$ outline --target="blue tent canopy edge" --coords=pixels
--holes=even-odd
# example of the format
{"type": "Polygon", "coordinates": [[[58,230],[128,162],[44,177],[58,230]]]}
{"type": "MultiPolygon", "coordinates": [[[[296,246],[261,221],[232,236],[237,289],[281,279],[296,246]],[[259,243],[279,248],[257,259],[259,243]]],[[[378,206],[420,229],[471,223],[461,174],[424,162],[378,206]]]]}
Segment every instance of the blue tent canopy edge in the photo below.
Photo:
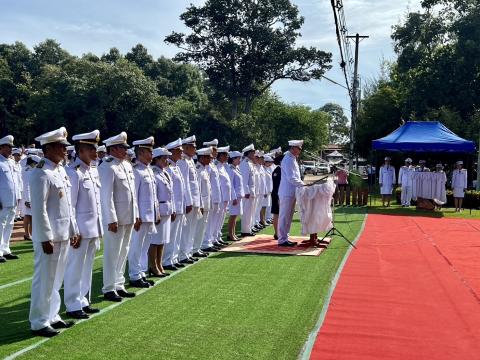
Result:
{"type": "Polygon", "coordinates": [[[409,152],[440,152],[463,153],[472,153],[477,150],[473,141],[465,140],[454,133],[439,121],[410,121],[401,126],[385,137],[372,141],[374,150],[409,152]]]}

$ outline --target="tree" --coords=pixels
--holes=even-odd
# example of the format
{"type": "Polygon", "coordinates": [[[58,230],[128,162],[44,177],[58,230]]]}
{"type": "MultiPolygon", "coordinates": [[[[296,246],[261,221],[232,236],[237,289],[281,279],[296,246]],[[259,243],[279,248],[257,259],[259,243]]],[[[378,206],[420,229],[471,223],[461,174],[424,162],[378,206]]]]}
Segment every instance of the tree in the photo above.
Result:
{"type": "Polygon", "coordinates": [[[349,130],[348,119],[345,115],[343,109],[340,105],[332,103],[327,103],[322,107],[318,110],[328,113],[331,117],[328,123],[328,142],[331,144],[344,144],[348,141],[349,137],[349,130]]]}
{"type": "Polygon", "coordinates": [[[176,55],[175,60],[182,62],[194,62],[205,71],[212,86],[219,92],[224,94],[231,104],[231,116],[237,118],[239,105],[243,105],[241,112],[250,113],[254,100],[267,91],[274,82],[281,79],[290,79],[296,81],[308,81],[312,79],[320,79],[326,70],[330,68],[331,54],[313,48],[296,47],[296,41],[301,35],[299,31],[304,21],[303,17],[299,16],[298,8],[288,0],[207,0],[203,6],[190,5],[180,18],[192,31],[190,35],[174,32],[165,38],[166,42],[177,46],[183,51],[176,55]]]}

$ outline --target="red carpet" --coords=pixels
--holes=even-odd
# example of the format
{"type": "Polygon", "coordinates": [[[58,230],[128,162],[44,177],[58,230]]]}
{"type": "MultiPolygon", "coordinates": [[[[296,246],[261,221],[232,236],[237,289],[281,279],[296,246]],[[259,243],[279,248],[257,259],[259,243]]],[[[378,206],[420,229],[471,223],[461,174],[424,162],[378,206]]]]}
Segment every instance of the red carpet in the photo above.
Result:
{"type": "Polygon", "coordinates": [[[424,360],[480,359],[480,221],[475,220],[369,215],[364,232],[358,243],[358,250],[353,250],[344,268],[332,297],[327,314],[312,351],[310,359],[361,360],[367,359],[424,360]]]}

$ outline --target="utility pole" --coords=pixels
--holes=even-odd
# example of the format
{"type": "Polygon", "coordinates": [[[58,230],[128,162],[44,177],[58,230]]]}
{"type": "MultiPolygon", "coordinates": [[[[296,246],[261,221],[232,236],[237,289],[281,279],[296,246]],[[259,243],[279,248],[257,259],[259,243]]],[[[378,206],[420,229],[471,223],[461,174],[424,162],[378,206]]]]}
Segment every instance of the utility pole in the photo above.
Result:
{"type": "Polygon", "coordinates": [[[361,39],[369,38],[369,36],[361,36],[357,33],[356,35],[352,36],[347,36],[347,38],[351,38],[355,39],[355,52],[354,71],[354,75],[352,91],[351,98],[351,118],[350,141],[349,171],[353,170],[354,143],[355,139],[355,135],[357,123],[358,114],[359,94],[358,62],[359,56],[359,44],[361,39]]]}

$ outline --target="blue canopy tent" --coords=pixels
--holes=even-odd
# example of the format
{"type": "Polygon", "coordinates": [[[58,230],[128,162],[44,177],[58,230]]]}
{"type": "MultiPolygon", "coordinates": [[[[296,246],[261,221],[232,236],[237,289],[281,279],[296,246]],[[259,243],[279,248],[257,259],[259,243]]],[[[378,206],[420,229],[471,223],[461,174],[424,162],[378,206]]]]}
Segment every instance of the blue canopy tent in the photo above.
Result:
{"type": "Polygon", "coordinates": [[[406,123],[388,135],[380,139],[373,140],[373,149],[394,152],[431,152],[435,153],[439,152],[458,153],[474,153],[476,149],[474,142],[463,139],[454,133],[438,121],[433,121],[417,122],[412,121],[406,123]]]}

